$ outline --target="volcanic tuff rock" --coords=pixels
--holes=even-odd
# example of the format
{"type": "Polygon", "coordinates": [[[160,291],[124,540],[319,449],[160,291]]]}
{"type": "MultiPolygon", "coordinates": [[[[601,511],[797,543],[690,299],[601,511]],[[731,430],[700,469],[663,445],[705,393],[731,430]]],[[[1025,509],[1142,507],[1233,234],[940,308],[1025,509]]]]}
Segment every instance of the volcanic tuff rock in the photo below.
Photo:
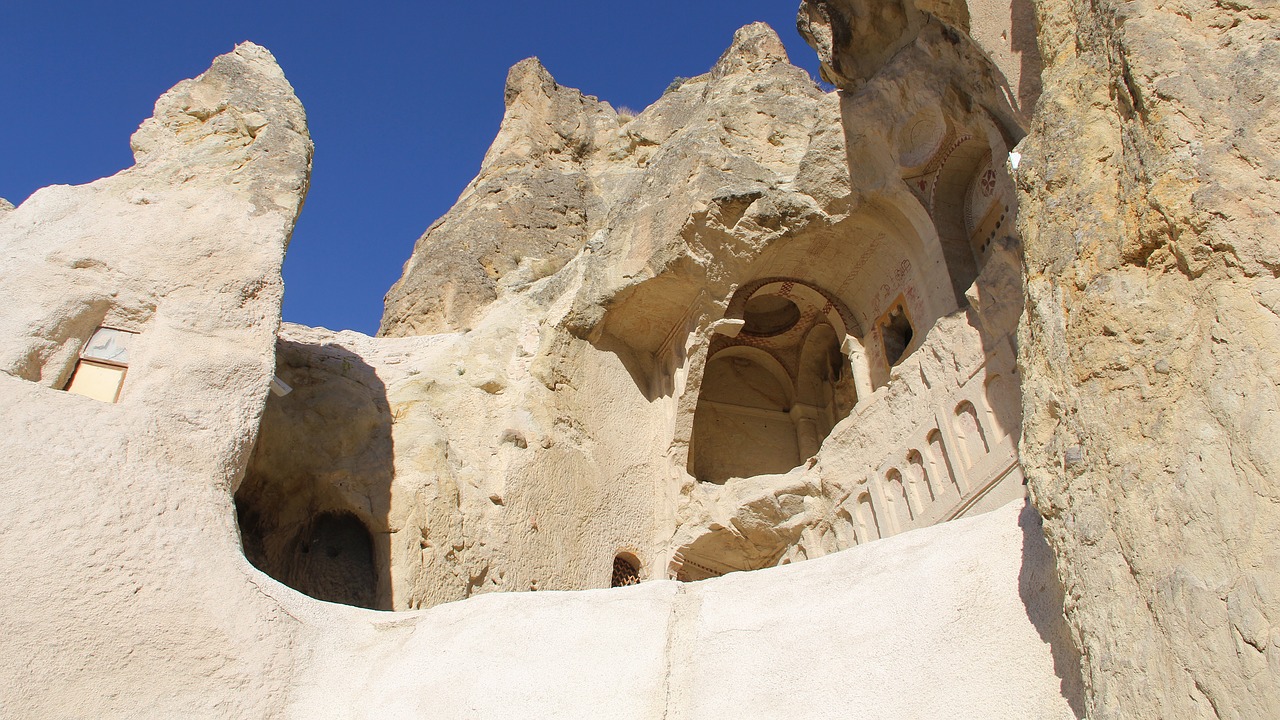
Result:
{"type": "MultiPolygon", "coordinates": [[[[1027,266],[1027,307],[1018,344],[1026,418],[1020,453],[1067,588],[1067,614],[1082,645],[1090,717],[1274,717],[1280,713],[1280,515],[1275,510],[1280,464],[1276,449],[1279,328],[1276,277],[1280,167],[1274,86],[1280,71],[1279,28],[1273,4],[1192,2],[1173,7],[1147,2],[1101,2],[1037,1],[1044,90],[1016,172],[1027,266]]],[[[861,0],[809,0],[808,15],[840,21],[813,34],[832,78],[853,92],[885,62],[861,41],[878,33],[906,42],[919,22],[868,19],[861,0]]],[[[964,16],[919,6],[956,29],[964,29],[964,16]]]]}
{"type": "Polygon", "coordinates": [[[253,445],[273,366],[282,292],[280,273],[284,250],[307,188],[312,148],[302,107],[269,52],[245,43],[215,61],[209,71],[166,92],[132,140],[137,164],[113,176],[80,187],[54,186],[37,191],[17,209],[0,214],[0,338],[0,392],[3,396],[0,491],[6,496],[0,527],[0,715],[11,717],[263,717],[287,697],[298,627],[277,622],[281,609],[259,590],[240,551],[229,497],[253,445]],[[75,369],[80,347],[100,324],[137,333],[119,403],[111,404],[61,390],[75,369]]]}
{"type": "MultiPolygon", "coordinates": [[[[688,80],[635,118],[620,117],[607,105],[556,84],[536,60],[520,62],[509,74],[506,119],[481,171],[456,206],[423,237],[388,299],[383,334],[408,336],[449,326],[467,330],[425,337],[379,338],[290,327],[284,331],[278,372],[296,394],[269,400],[262,435],[237,500],[276,577],[287,577],[302,559],[288,542],[318,512],[350,511],[389,542],[378,551],[392,571],[380,578],[375,607],[409,610],[495,590],[570,589],[607,585],[611,560],[621,546],[647,558],[663,555],[689,484],[672,474],[672,397],[652,403],[651,360],[627,368],[635,354],[599,329],[603,299],[645,282],[677,259],[679,292],[644,291],[661,309],[632,301],[610,327],[632,331],[626,342],[654,347],[685,311],[709,268],[746,264],[783,234],[777,224],[785,212],[820,219],[823,207],[840,208],[849,191],[835,97],[821,92],[802,70],[789,64],[777,34],[760,24],[743,28],[711,72],[688,80]],[[738,257],[686,245],[707,217],[744,228],[738,257]],[[499,255],[468,255],[482,245],[499,255]],[[486,264],[500,272],[467,274],[486,264]]],[[[722,270],[714,292],[728,295],[731,274],[722,270]]]]}
{"type": "MultiPolygon", "coordinates": [[[[250,553],[278,579],[293,578],[310,560],[293,538],[307,536],[317,514],[352,514],[375,535],[377,598],[352,591],[346,601],[402,611],[498,590],[574,589],[607,585],[612,561],[621,548],[637,557],[647,577],[679,574],[682,563],[743,569],[816,557],[875,537],[998,506],[1021,494],[1014,447],[1020,422],[1010,340],[1021,303],[1017,246],[995,243],[980,274],[969,241],[898,240],[929,221],[904,179],[898,155],[915,149],[892,128],[922,115],[964,142],[969,169],[955,173],[962,194],[984,153],[1005,153],[1004,131],[952,89],[981,58],[955,51],[936,31],[900,58],[901,75],[868,88],[850,121],[860,157],[857,192],[850,183],[839,97],[821,92],[803,70],[790,65],[776,33],[760,23],[742,29],[711,71],[682,83],[633,119],[554,81],[536,60],[521,62],[509,74],[506,118],[480,173],[450,212],[422,237],[386,306],[382,338],[289,327],[283,334],[278,374],[298,391],[268,401],[262,436],[237,499],[250,553]],[[892,370],[876,355],[856,411],[788,460],[751,472],[725,470],[720,483],[698,482],[694,437],[704,367],[715,350],[735,292],[777,276],[803,278],[840,291],[849,335],[866,336],[867,353],[881,353],[872,326],[896,293],[910,292],[918,349],[892,370]],[[922,451],[939,406],[949,415],[964,396],[988,409],[989,463],[948,470],[938,454],[930,490],[912,489],[911,507],[854,532],[854,506],[892,454],[923,473],[922,451]],[[973,309],[958,309],[967,291],[974,293],[973,309]],[[1003,490],[983,496],[1001,478],[1003,490]]],[[[981,81],[986,103],[1011,113],[994,83],[981,81]]],[[[946,443],[961,451],[948,423],[946,443]]],[[[840,393],[854,394],[846,371],[840,393]]]]}
{"type": "MultiPolygon", "coordinates": [[[[723,712],[818,716],[861,704],[892,715],[936,715],[957,708],[975,716],[1073,716],[1077,664],[1057,612],[1061,590],[1034,517],[1014,507],[815,561],[691,585],[714,555],[731,571],[815,557],[968,511],[988,509],[1004,496],[990,488],[1021,490],[1013,452],[1019,426],[1009,337],[1017,278],[1016,238],[984,245],[982,267],[948,256],[902,172],[921,163],[918,134],[881,130],[859,136],[840,127],[841,101],[788,64],[780,42],[766,26],[745,27],[712,71],[680,86],[633,120],[559,85],[535,61],[516,66],[508,92],[508,117],[483,170],[452,213],[426,235],[389,300],[383,339],[309,328],[283,327],[275,346],[275,372],[293,392],[266,397],[279,307],[279,258],[305,189],[310,151],[300,106],[267,53],[250,45],[217,60],[208,74],[174,88],[135,137],[138,165],[110,179],[82,187],[44,190],[0,220],[10,314],[0,323],[7,358],[0,384],[9,413],[0,453],[11,464],[5,490],[19,505],[0,517],[0,566],[8,582],[0,706],[22,716],[67,716],[69,698],[97,716],[455,715],[460,706],[498,716],[696,717],[723,712]],[[715,447],[714,438],[693,441],[701,383],[708,358],[745,325],[742,288],[768,288],[776,272],[840,291],[798,291],[820,352],[780,345],[780,355],[840,399],[827,442],[811,432],[804,449],[752,476],[697,482],[693,447],[715,447]],[[100,323],[139,332],[123,392],[116,405],[61,392],[83,339],[100,323]],[[392,617],[320,602],[276,583],[244,560],[313,597],[401,611],[493,591],[606,587],[614,560],[630,557],[642,586],[573,594],[495,595],[392,617]],[[870,512],[872,483],[887,483],[878,463],[919,460],[930,427],[956,457],[899,487],[899,504],[875,487],[879,524],[870,512]],[[901,362],[885,359],[876,318],[898,292],[920,331],[901,362]],[[845,136],[869,159],[854,190],[845,161],[845,136]],[[840,365],[862,352],[859,390],[840,365]],[[778,683],[804,685],[804,698],[775,692],[778,683]],[[954,668],[978,660],[989,673],[978,677],[954,668]]],[[[861,109],[878,124],[921,117],[928,130],[964,133],[963,166],[938,194],[962,194],[984,153],[1007,149],[1001,127],[944,87],[965,73],[931,74],[921,60],[948,40],[931,30],[918,51],[903,55],[903,84],[878,84],[861,109]]],[[[1009,182],[994,169],[987,196],[1005,198],[1009,182]]]]}
{"type": "MultiPolygon", "coordinates": [[[[288,325],[278,333],[280,259],[307,186],[311,150],[301,106],[268,52],[247,43],[165,95],[134,138],[135,167],[83,187],[47,187],[13,210],[0,201],[0,405],[0,492],[0,714],[25,717],[250,716],[525,714],[536,717],[847,716],[850,705],[888,716],[1073,717],[1086,705],[1091,717],[1273,717],[1280,714],[1280,602],[1276,353],[1280,331],[1275,88],[1280,49],[1273,7],[1252,4],[1038,1],[1044,84],[1026,5],[917,0],[807,0],[799,22],[842,95],[821,93],[763,25],[745,27],[712,70],[679,86],[634,119],[556,82],[535,59],[512,68],[502,131],[458,205],[423,235],[386,305],[381,339],[288,325]],[[835,349],[815,356],[782,346],[777,377],[816,369],[830,402],[826,439],[797,432],[789,461],[760,471],[699,478],[699,406],[726,405],[707,369],[724,349],[732,376],[770,337],[742,338],[749,292],[778,284],[778,296],[817,303],[803,315],[835,349]],[[84,340],[100,325],[139,332],[118,404],[63,392],[84,340]],[[640,587],[485,597],[391,616],[316,601],[273,581],[244,558],[315,598],[404,611],[498,590],[605,588],[614,558],[634,558],[640,587]],[[1013,507],[817,557],[993,505],[1022,479],[1018,446],[1057,566],[1034,514],[1013,507]],[[888,339],[895,306],[915,324],[891,360],[888,339]],[[980,234],[967,221],[979,191],[994,203],[980,234]],[[684,580],[813,558],[808,562],[679,585],[684,580]],[[273,369],[294,391],[267,397],[273,369]],[[779,275],[835,292],[795,292],[779,275]]],[[[753,406],[772,421],[814,422],[814,416],[753,406]]],[[[757,376],[744,384],[766,401],[777,387],[757,376]]],[[[760,451],[740,442],[716,461],[760,451]]]]}
{"type": "Polygon", "coordinates": [[[1039,3],[1046,90],[1017,176],[1026,241],[1028,309],[1020,335],[1026,414],[1023,455],[1070,598],[1067,611],[1083,646],[1092,717],[1275,717],[1280,715],[1280,418],[1280,279],[1280,114],[1274,87],[1280,79],[1280,16],[1274,3],[1084,3],[1050,0],[1039,3]]]}
{"type": "Polygon", "coordinates": [[[802,70],[791,65],[775,32],[760,23],[743,29],[711,72],[689,79],[635,118],[619,114],[608,104],[556,83],[535,58],[513,67],[506,85],[506,116],[479,173],[450,212],[434,224],[419,241],[402,277],[388,294],[381,334],[391,336],[471,328],[485,305],[503,293],[515,291],[553,273],[582,252],[623,254],[591,265],[610,272],[579,310],[590,313],[586,306],[654,272],[675,253],[673,249],[648,246],[658,238],[676,238],[688,217],[683,208],[711,197],[756,199],[763,191],[785,186],[794,188],[782,206],[824,204],[848,192],[838,141],[835,98],[821,92],[802,70]],[[664,201],[655,207],[637,200],[639,196],[660,196],[664,201]]]}
{"type": "MultiPolygon", "coordinates": [[[[412,451],[395,454],[397,484],[433,471],[439,456],[461,455],[465,462],[455,488],[479,496],[495,436],[502,440],[501,462],[528,463],[520,454],[580,431],[544,414],[476,417],[495,434],[445,440],[423,420],[400,424],[438,386],[457,408],[498,412],[520,407],[476,399],[550,390],[527,373],[539,349],[536,328],[525,315],[571,285],[575,275],[507,299],[507,311],[487,314],[474,332],[386,340],[289,326],[277,342],[281,255],[305,191],[311,151],[301,107],[267,51],[245,44],[163,97],[135,140],[140,159],[133,168],[86,186],[48,188],[0,219],[3,360],[0,488],[10,500],[0,514],[0,711],[16,717],[252,717],[421,715],[507,717],[515,707],[529,717],[697,718],[725,712],[780,717],[870,705],[903,717],[953,711],[1068,718],[1072,665],[1057,616],[1060,599],[1036,517],[1015,507],[816,561],[692,585],[662,580],[620,590],[500,595],[394,616],[315,601],[264,576],[242,556],[230,497],[238,488],[245,552],[263,562],[286,557],[267,526],[247,522],[264,476],[285,477],[284,495],[294,496],[299,478],[319,474],[331,493],[372,500],[370,514],[381,512],[405,486],[393,485],[382,498],[365,495],[389,455],[388,428],[412,451]],[[82,339],[100,323],[138,332],[122,394],[115,405],[61,391],[82,339]],[[274,360],[294,391],[266,401],[274,360]],[[777,682],[806,687],[803,697],[777,692],[777,682]],[[954,672],[965,663],[981,663],[986,673],[954,672]],[[263,431],[250,455],[264,402],[263,431]]],[[[429,560],[464,554],[442,516],[468,521],[446,492],[407,504],[430,519],[429,560]]],[[[516,506],[522,533],[553,532],[617,506],[516,506]]],[[[598,359],[583,366],[601,389],[636,387],[619,361],[579,340],[567,350],[598,359]]],[[[619,426],[633,406],[580,397],[584,425],[619,426]]],[[[584,479],[570,491],[593,502],[590,469],[568,463],[552,497],[566,496],[565,476],[584,479]]],[[[600,437],[598,456],[628,462],[627,442],[609,448],[600,437]]],[[[322,596],[336,587],[324,582],[303,589],[322,596]]],[[[299,492],[312,507],[334,499],[299,492]]]]}

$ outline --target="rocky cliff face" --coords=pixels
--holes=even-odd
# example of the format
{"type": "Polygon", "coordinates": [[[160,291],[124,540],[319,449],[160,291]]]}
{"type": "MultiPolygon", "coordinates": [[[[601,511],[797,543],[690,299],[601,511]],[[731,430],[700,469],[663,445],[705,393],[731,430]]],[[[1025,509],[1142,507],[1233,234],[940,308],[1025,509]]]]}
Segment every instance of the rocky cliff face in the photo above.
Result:
{"type": "Polygon", "coordinates": [[[280,613],[244,575],[252,571],[239,550],[230,500],[253,446],[272,368],[282,292],[279,268],[307,187],[312,149],[302,107],[270,52],[248,43],[217,59],[207,72],[168,91],[133,138],[135,166],[86,186],[42,188],[17,208],[0,213],[0,394],[3,398],[0,491],[7,498],[0,516],[0,715],[11,717],[269,716],[285,703],[299,625],[277,622],[280,613]],[[114,403],[62,390],[91,370],[122,380],[114,403]],[[134,338],[102,365],[81,358],[100,325],[134,338]]]}
{"type": "MultiPolygon", "coordinates": [[[[0,715],[28,718],[245,717],[816,717],[870,707],[887,716],[1073,717],[1074,666],[1058,614],[1061,599],[1037,517],[1016,506],[808,562],[692,584],[664,580],[675,527],[707,498],[733,498],[747,477],[694,485],[679,436],[699,401],[682,387],[710,350],[779,318],[813,332],[815,354],[788,329],[763,345],[826,388],[849,389],[832,364],[844,355],[825,322],[858,329],[878,296],[797,290],[767,274],[868,256],[858,269],[830,270],[823,283],[886,271],[918,289],[897,309],[933,326],[928,341],[897,338],[908,359],[878,375],[872,413],[930,407],[920,398],[959,382],[947,365],[983,366],[982,328],[1007,326],[999,301],[1010,274],[1009,247],[999,244],[971,290],[973,313],[955,311],[955,289],[945,276],[922,280],[873,226],[850,222],[836,103],[785,62],[772,32],[752,26],[713,70],[630,124],[671,142],[634,148],[696,188],[669,191],[624,154],[621,185],[599,193],[619,235],[575,250],[571,259],[469,299],[468,331],[386,338],[279,325],[280,261],[306,187],[311,148],[301,107],[268,52],[247,44],[164,96],[135,138],[136,166],[86,187],[45,189],[0,217],[0,405],[0,492],[0,715]],[[127,357],[112,355],[120,392],[101,401],[73,392],[99,324],[133,336],[127,357]],[[502,593],[395,615],[350,606],[413,609],[485,591],[589,587],[584,593],[502,593]],[[771,299],[754,315],[749,298],[679,296],[700,281],[732,296],[741,282],[771,299]],[[644,584],[608,589],[614,558],[635,560],[644,584]],[[267,398],[273,371],[294,389],[267,398]],[[591,297],[627,295],[594,310],[591,297]],[[245,557],[301,591],[272,581],[245,557]],[[681,302],[659,303],[669,287],[681,302]]],[[[749,478],[790,519],[767,562],[803,534],[809,557],[872,537],[817,532],[845,492],[844,462],[809,464],[796,455],[794,472],[749,478]],[[783,488],[811,487],[814,501],[783,488]]],[[[849,416],[835,445],[849,453],[871,435],[849,416]]]]}
{"type": "MultiPolygon", "coordinates": [[[[672,536],[696,485],[684,469],[696,393],[674,393],[669,386],[704,356],[671,366],[692,331],[703,349],[735,286],[777,270],[757,261],[797,228],[840,220],[850,192],[836,100],[788,61],[778,36],[765,25],[744,27],[711,71],[690,79],[634,118],[619,116],[608,105],[557,84],[535,59],[511,69],[504,124],[478,175],[451,211],[422,238],[386,305],[382,338],[287,329],[278,372],[297,392],[268,402],[263,435],[238,498],[268,569],[285,580],[303,563],[296,541],[322,513],[351,513],[387,543],[376,547],[380,607],[409,610],[490,591],[566,589],[607,586],[614,556],[629,552],[647,578],[667,576],[672,536]]],[[[785,549],[786,541],[768,544],[763,561],[785,549]]]]}
{"type": "MultiPolygon", "coordinates": [[[[1270,717],[1277,713],[1276,511],[1275,416],[1277,319],[1273,300],[1277,179],[1275,101],[1265,84],[1277,73],[1275,9],[1249,4],[1164,7],[1148,3],[1086,4],[1048,0],[1037,4],[1044,90],[1017,169],[1027,264],[1027,306],[1019,341],[1026,417],[1021,453],[1069,594],[1067,609],[1083,650],[1091,717],[1270,717]]],[[[831,56],[831,76],[851,90],[883,71],[884,58],[867,49],[866,39],[882,35],[899,44],[916,33],[917,14],[870,16],[864,3],[806,2],[807,15],[836,23],[815,33],[815,47],[831,56]]],[[[920,5],[914,9],[959,30],[966,29],[966,14],[920,5]]]]}
{"type": "Polygon", "coordinates": [[[1273,717],[1280,713],[1280,512],[1280,457],[1277,453],[1280,330],[1277,231],[1280,227],[1280,139],[1274,83],[1280,72],[1280,27],[1274,6],[1195,2],[1174,8],[1146,2],[1090,4],[1039,2],[1045,91],[1018,173],[1028,268],[1028,308],[1020,336],[1026,415],[1023,455],[1068,591],[1067,613],[1080,637],[1093,717],[1273,717]]]}
{"type": "Polygon", "coordinates": [[[28,716],[212,716],[458,714],[634,717],[817,716],[853,705],[890,716],[1067,717],[1079,714],[1080,663],[1091,717],[1270,717],[1277,714],[1276,427],[1277,260],[1274,92],[1276,23],[1268,7],[1039,2],[1043,84],[1024,5],[808,0],[799,21],[842,94],[825,94],[787,60],[772,30],[749,25],[710,72],[682,84],[634,119],[558,83],[534,60],[512,69],[502,132],[458,206],[426,233],[389,296],[382,338],[278,324],[280,258],[305,190],[311,150],[301,106],[267,52],[247,44],[164,96],[134,139],[137,166],[82,188],[46,188],[15,210],[0,202],[0,373],[7,510],[0,514],[0,712],[28,716]],[[116,404],[65,393],[98,326],[138,336],[116,404]],[[1046,551],[1038,517],[1011,509],[817,557],[991,507],[1020,487],[1024,466],[1058,564],[1046,551]],[[391,616],[314,600],[408,611],[497,590],[589,590],[497,596],[391,616]],[[632,562],[642,586],[607,590],[616,561],[632,562]],[[266,398],[273,370],[294,392],[266,398]]]}
{"type": "MultiPolygon", "coordinates": [[[[649,245],[677,238],[690,206],[714,195],[718,189],[749,194],[760,187],[793,182],[822,196],[847,194],[839,188],[847,183],[835,145],[834,98],[824,96],[802,70],[791,65],[776,34],[764,25],[745,27],[711,72],[687,80],[634,118],[619,114],[608,104],[557,83],[535,58],[512,67],[505,92],[507,108],[502,126],[477,175],[451,211],[433,225],[418,242],[400,281],[389,291],[380,335],[425,334],[473,327],[487,303],[556,272],[581,252],[626,252],[635,258],[620,272],[628,277],[643,275],[642,264],[664,262],[673,250],[649,245]],[[823,151],[806,154],[815,142],[823,151]]],[[[602,270],[618,263],[594,262],[602,270]]],[[[617,292],[611,285],[597,294],[617,292]]]]}
{"type": "Polygon", "coordinates": [[[272,575],[302,589],[332,583],[307,550],[321,518],[348,517],[368,528],[367,569],[333,568],[334,577],[356,571],[379,590],[357,603],[402,611],[494,591],[590,588],[606,585],[615,557],[628,556],[644,578],[697,578],[803,560],[1002,504],[1022,495],[1015,450],[1020,420],[1012,337],[1022,300],[1011,182],[997,163],[1021,128],[988,59],[934,25],[893,59],[894,72],[844,98],[823,91],[787,58],[777,34],[760,24],[744,27],[710,72],[687,80],[633,119],[554,80],[534,59],[517,64],[507,81],[507,116],[479,174],[450,212],[427,231],[389,296],[381,339],[290,327],[283,336],[278,374],[298,391],[268,401],[263,433],[237,498],[250,552],[272,575]],[[774,330],[757,328],[759,303],[795,313],[774,330]],[[907,329],[889,329],[892,312],[907,329]]]}

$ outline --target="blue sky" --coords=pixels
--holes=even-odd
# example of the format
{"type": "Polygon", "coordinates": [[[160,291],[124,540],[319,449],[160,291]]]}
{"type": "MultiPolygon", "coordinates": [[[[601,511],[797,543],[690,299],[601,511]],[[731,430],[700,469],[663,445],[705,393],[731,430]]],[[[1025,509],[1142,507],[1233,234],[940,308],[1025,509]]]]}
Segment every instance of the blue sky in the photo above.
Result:
{"type": "Polygon", "coordinates": [[[4,86],[0,128],[0,196],[16,204],[44,185],[85,183],[132,165],[127,139],[150,113],[156,98],[179,80],[202,73],[214,58],[246,39],[264,45],[275,54],[306,108],[316,150],[312,186],[285,263],[285,320],[376,333],[385,291],[395,282],[419,235],[450,207],[475,172],[500,123],[506,69],[525,57],[538,56],[560,83],[640,111],[656,99],[674,77],[705,73],[729,43],[735,28],[760,19],[779,31],[794,62],[816,74],[816,59],[793,28],[798,0],[657,0],[623,5],[575,0],[462,2],[266,2],[243,4],[13,0],[0,13],[0,71],[4,86]]]}

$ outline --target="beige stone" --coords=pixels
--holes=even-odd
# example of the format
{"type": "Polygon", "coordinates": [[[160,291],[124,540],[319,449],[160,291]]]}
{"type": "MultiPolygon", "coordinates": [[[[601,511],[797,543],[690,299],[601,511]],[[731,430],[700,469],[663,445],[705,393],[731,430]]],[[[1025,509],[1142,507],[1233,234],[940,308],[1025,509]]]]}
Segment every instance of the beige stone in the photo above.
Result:
{"type": "Polygon", "coordinates": [[[1028,309],[1019,338],[1027,417],[1023,448],[1034,493],[1071,599],[1066,609],[1084,650],[1092,717],[1273,717],[1280,713],[1280,583],[1276,552],[1280,521],[1276,508],[1277,351],[1280,333],[1274,302],[1277,211],[1276,39],[1279,28],[1274,5],[1191,3],[1174,8],[1145,2],[1095,5],[1043,1],[1040,5],[1045,93],[1017,175],[1027,241],[1028,309]]]}
{"type": "MultiPolygon", "coordinates": [[[[0,219],[6,316],[0,317],[0,391],[10,412],[0,444],[13,509],[0,514],[0,570],[6,578],[0,708],[19,717],[251,716],[706,717],[710,716],[1077,717],[1081,708],[1079,663],[1061,615],[1063,599],[1036,514],[1023,510],[1021,367],[1014,334],[1024,300],[1016,195],[1003,158],[1024,133],[1025,109],[994,58],[913,9],[872,29],[896,50],[845,61],[849,40],[836,12],[813,5],[807,28],[843,93],[822,93],[763,24],[742,28],[718,63],[632,118],[555,81],[535,59],[511,69],[500,135],[457,205],[425,233],[388,296],[381,337],[279,324],[279,262],[306,188],[311,151],[301,107],[267,51],[246,44],[164,96],[133,139],[136,167],[84,187],[45,189],[0,219]],[[137,333],[116,404],[62,392],[77,363],[92,361],[97,327],[137,333]]],[[[933,9],[949,23],[984,15],[955,4],[933,9]]]]}
{"type": "MultiPolygon", "coordinates": [[[[475,285],[452,271],[450,243],[483,226],[523,248],[528,216],[473,189],[521,187],[522,203],[565,209],[553,185],[524,180],[548,169],[563,134],[547,135],[567,115],[597,118],[609,108],[555,83],[537,63],[523,62],[510,73],[507,117],[479,175],[451,212],[423,237],[387,308],[383,339],[291,327],[283,334],[277,374],[296,392],[268,400],[261,440],[237,496],[249,556],[275,577],[325,598],[316,584],[362,587],[353,603],[403,611],[493,591],[606,587],[616,556],[632,557],[644,578],[694,579],[800,560],[1004,504],[1023,494],[1016,452],[1020,413],[1012,335],[1022,302],[1010,183],[985,157],[1007,151],[999,127],[946,96],[926,49],[903,54],[900,75],[869,86],[857,104],[844,100],[845,126],[871,129],[893,119],[936,117],[936,135],[897,133],[897,152],[859,170],[857,190],[850,185],[839,101],[790,64],[774,32],[758,24],[743,29],[710,73],[689,80],[634,118],[605,125],[574,121],[564,127],[608,129],[572,167],[590,177],[596,220],[588,243],[542,270],[475,285]],[[351,529],[359,569],[336,563],[331,573],[365,578],[348,584],[308,566],[317,523],[342,517],[351,529]],[[967,201],[984,169],[992,178],[982,204],[967,201]],[[435,289],[455,282],[454,300],[414,289],[420,281],[435,289]],[[410,336],[454,321],[466,332],[410,336]],[[885,358],[895,332],[898,357],[885,358]],[[907,329],[890,329],[894,310],[907,329]]],[[[880,136],[858,135],[858,152],[881,152],[880,136]]]]}
{"type": "Polygon", "coordinates": [[[284,249],[307,187],[311,153],[303,109],[269,52],[246,43],[216,60],[209,71],[166,92],[134,138],[135,166],[83,187],[46,187],[0,217],[0,338],[0,388],[4,409],[0,445],[4,507],[0,512],[0,714],[9,717],[236,717],[269,715],[284,706],[299,628],[279,624],[280,607],[260,592],[238,546],[230,494],[253,445],[272,367],[282,292],[280,270],[284,249]],[[117,403],[62,391],[86,343],[100,325],[138,332],[117,403]]]}

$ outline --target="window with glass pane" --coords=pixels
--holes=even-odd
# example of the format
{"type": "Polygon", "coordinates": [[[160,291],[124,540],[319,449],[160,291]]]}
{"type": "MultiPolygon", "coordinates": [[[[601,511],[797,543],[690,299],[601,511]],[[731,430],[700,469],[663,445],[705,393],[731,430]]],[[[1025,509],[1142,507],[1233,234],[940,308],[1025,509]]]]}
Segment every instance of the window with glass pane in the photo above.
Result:
{"type": "Polygon", "coordinates": [[[118,400],[129,360],[129,348],[137,333],[100,326],[84,346],[72,376],[66,387],[67,391],[112,404],[118,400]]]}

